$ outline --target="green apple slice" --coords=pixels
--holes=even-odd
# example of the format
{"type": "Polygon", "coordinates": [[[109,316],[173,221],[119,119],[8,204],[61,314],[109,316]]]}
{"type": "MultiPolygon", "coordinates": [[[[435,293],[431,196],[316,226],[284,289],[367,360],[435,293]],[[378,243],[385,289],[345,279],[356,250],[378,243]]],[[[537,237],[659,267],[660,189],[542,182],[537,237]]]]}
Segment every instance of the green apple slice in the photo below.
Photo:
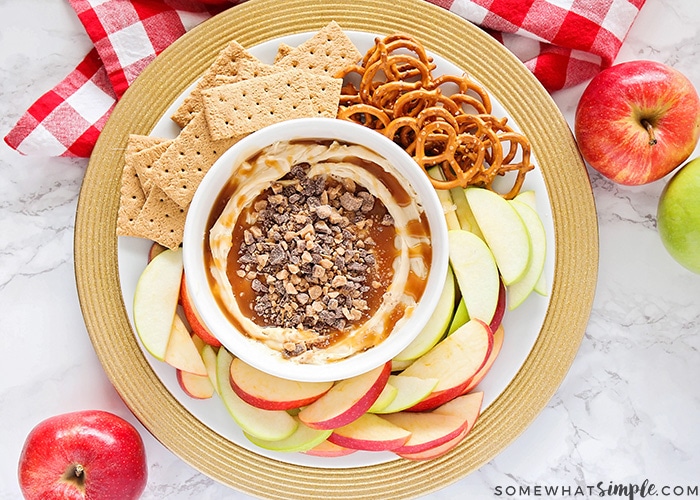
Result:
{"type": "Polygon", "coordinates": [[[182,251],[178,250],[166,250],[155,256],[148,264],[140,276],[135,289],[133,307],[134,326],[145,349],[158,360],[164,361],[178,303],[179,290],[183,272],[182,251]]]}
{"type": "Polygon", "coordinates": [[[529,263],[525,275],[519,280],[508,287],[508,307],[511,311],[521,305],[534,289],[543,272],[545,262],[546,250],[546,236],[544,227],[540,218],[536,211],[528,205],[515,199],[509,202],[517,211],[527,228],[531,245],[531,254],[529,263]]]}
{"type": "Polygon", "coordinates": [[[427,323],[415,339],[402,351],[393,358],[398,361],[403,361],[415,359],[429,351],[444,335],[449,325],[454,312],[455,304],[455,280],[453,272],[448,265],[448,270],[444,285],[437,305],[427,323]]]}
{"type": "Polygon", "coordinates": [[[431,394],[433,390],[437,385],[439,381],[436,377],[427,379],[399,374],[397,375],[391,375],[388,383],[397,388],[398,392],[395,398],[385,407],[375,412],[379,414],[386,414],[398,412],[411,407],[418,403],[431,394]]]}
{"type": "MultiPolygon", "coordinates": [[[[437,196],[441,203],[446,221],[448,229],[459,229],[460,227],[459,221],[456,212],[456,206],[450,194],[450,191],[445,189],[436,189],[437,196]]],[[[439,180],[445,180],[444,174],[439,166],[435,166],[428,169],[427,170],[428,175],[433,178],[439,180]]]]}
{"type": "Polygon", "coordinates": [[[465,324],[469,319],[469,315],[467,311],[466,304],[463,298],[461,298],[455,310],[455,312],[449,327],[447,335],[451,335],[455,331],[465,324]]]}
{"type": "Polygon", "coordinates": [[[470,187],[465,190],[467,200],[485,240],[492,252],[504,282],[506,286],[516,282],[525,274],[530,258],[530,244],[528,232],[521,218],[509,202],[495,192],[482,188],[470,187]]]}
{"type": "Polygon", "coordinates": [[[398,389],[389,383],[387,383],[377,399],[373,404],[367,411],[369,413],[376,413],[382,410],[388,406],[396,397],[398,393],[398,389]]]}
{"type": "Polygon", "coordinates": [[[229,372],[233,356],[225,348],[220,347],[217,356],[217,370],[218,392],[228,412],[245,433],[265,441],[278,441],[290,437],[298,427],[298,421],[284,410],[264,410],[250,405],[241,399],[232,389],[229,379],[229,372]]]}
{"type": "Polygon", "coordinates": [[[465,195],[465,190],[459,186],[450,190],[450,194],[456,206],[456,214],[460,224],[461,229],[472,232],[483,239],[482,233],[478,225],[472,210],[465,195]]]}
{"type": "MultiPolygon", "coordinates": [[[[525,190],[527,191],[522,191],[513,199],[524,203],[537,212],[536,198],[536,194],[534,190],[525,190]]],[[[546,273],[542,272],[533,290],[540,295],[544,296],[548,296],[548,290],[546,277],[546,273]]]]}
{"type": "Polygon", "coordinates": [[[491,251],[483,240],[471,232],[460,230],[448,231],[449,253],[449,259],[465,304],[469,319],[479,319],[485,323],[490,324],[498,304],[500,281],[498,269],[491,251]]]}
{"type": "Polygon", "coordinates": [[[321,430],[313,429],[307,426],[296,417],[293,417],[297,423],[297,428],[291,435],[283,439],[272,441],[263,439],[245,432],[244,435],[254,444],[264,449],[275,451],[288,452],[305,452],[315,447],[325,441],[333,431],[331,430],[321,430]]]}

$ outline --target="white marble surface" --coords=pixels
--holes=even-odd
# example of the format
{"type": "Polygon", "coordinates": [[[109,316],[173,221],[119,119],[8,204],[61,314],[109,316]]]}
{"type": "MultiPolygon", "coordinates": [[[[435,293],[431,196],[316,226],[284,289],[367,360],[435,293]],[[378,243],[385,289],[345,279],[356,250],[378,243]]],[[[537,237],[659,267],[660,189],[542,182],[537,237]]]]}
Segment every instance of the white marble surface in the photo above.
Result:
{"type": "MultiPolygon", "coordinates": [[[[516,498],[562,498],[575,495],[577,486],[654,483],[661,497],[691,498],[700,496],[700,426],[700,277],[683,269],[667,255],[657,235],[655,224],[656,205],[664,180],[642,187],[620,187],[591,172],[600,226],[600,276],[593,312],[577,358],[557,393],[531,426],[501,454],[472,475],[428,496],[431,500],[506,497],[514,486],[516,498]],[[570,495],[546,496],[544,487],[570,488],[570,495]],[[684,488],[692,494],[677,495],[661,486],[684,488]],[[529,496],[516,490],[530,486],[529,496]]],[[[132,416],[106,378],[89,341],[79,307],[73,273],[73,233],[76,202],[87,161],[20,156],[2,143],[0,151],[0,446],[0,500],[20,498],[16,475],[17,461],[25,436],[38,421],[57,413],[96,407],[117,413],[136,425],[146,442],[150,471],[145,499],[179,499],[248,498],[205,477],[163,448],[132,416]]],[[[0,131],[3,136],[35,99],[58,82],[83,56],[91,45],[73,12],[65,0],[0,0],[0,131]]],[[[685,73],[700,89],[700,9],[696,0],[648,0],[618,56],[618,61],[645,58],[669,63],[685,73]]],[[[583,85],[553,96],[570,123],[583,85]]]]}

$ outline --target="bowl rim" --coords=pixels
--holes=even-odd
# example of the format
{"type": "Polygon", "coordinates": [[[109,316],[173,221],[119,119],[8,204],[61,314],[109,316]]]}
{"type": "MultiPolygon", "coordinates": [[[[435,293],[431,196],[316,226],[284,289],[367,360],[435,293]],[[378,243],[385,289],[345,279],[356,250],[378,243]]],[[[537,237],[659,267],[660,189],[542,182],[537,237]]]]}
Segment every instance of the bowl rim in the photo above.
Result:
{"type": "Polygon", "coordinates": [[[182,245],[184,274],[190,299],[205,325],[232,354],[254,367],[273,376],[304,382],[328,382],[349,378],[371,370],[388,362],[413,341],[427,323],[438,302],[446,276],[449,262],[447,228],[442,205],[434,188],[423,170],[404,149],[380,133],[356,123],[335,118],[314,117],[288,120],[265,127],[243,138],[220,156],[207,172],[194,195],[187,214],[182,245]],[[416,191],[430,227],[432,244],[431,268],[423,295],[412,315],[401,329],[403,335],[392,334],[379,345],[345,359],[323,364],[303,364],[283,359],[270,348],[238,331],[230,324],[211,293],[203,260],[206,225],[213,204],[238,164],[276,141],[313,140],[330,140],[361,145],[388,159],[416,191]]]}

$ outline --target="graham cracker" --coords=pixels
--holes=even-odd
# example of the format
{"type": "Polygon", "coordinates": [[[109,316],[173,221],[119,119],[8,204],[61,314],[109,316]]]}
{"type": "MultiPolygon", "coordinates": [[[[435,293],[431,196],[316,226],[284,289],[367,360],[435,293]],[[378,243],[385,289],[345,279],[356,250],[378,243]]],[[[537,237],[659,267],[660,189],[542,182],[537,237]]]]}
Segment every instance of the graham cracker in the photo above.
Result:
{"type": "Polygon", "coordinates": [[[314,116],[315,112],[311,102],[310,92],[302,71],[291,70],[202,90],[205,117],[213,139],[221,139],[243,136],[277,122],[294,118],[314,116]]]}
{"type": "Polygon", "coordinates": [[[146,193],[143,191],[142,186],[135,168],[130,163],[126,162],[123,167],[121,180],[120,193],[116,232],[118,236],[140,236],[135,222],[146,200],[146,193]]]}
{"type": "Polygon", "coordinates": [[[134,221],[134,225],[139,236],[152,240],[168,248],[173,249],[179,247],[182,242],[187,209],[180,206],[172,200],[159,187],[154,186],[149,193],[142,208],[134,221]]]}
{"type": "Polygon", "coordinates": [[[175,203],[184,208],[188,206],[200,182],[216,160],[240,138],[234,137],[221,140],[214,140],[210,134],[204,113],[195,113],[193,117],[170,144],[165,151],[152,165],[150,170],[152,178],[157,186],[161,188],[175,203]]]}
{"type": "Polygon", "coordinates": [[[153,163],[158,160],[167,149],[174,139],[163,139],[146,148],[132,152],[127,151],[125,161],[133,165],[140,180],[145,193],[150,192],[151,188],[157,183],[151,171],[153,163]]]}
{"type": "Polygon", "coordinates": [[[138,152],[160,143],[166,139],[157,137],[145,135],[137,134],[129,134],[127,141],[126,153],[129,154],[138,152]]]}
{"type": "Polygon", "coordinates": [[[304,71],[307,86],[309,91],[312,107],[315,113],[314,116],[332,118],[336,118],[338,110],[343,82],[342,78],[335,78],[324,75],[311,74],[304,71]]]}
{"type": "Polygon", "coordinates": [[[194,114],[201,110],[202,105],[200,93],[202,89],[210,87],[214,85],[217,75],[234,76],[238,73],[238,64],[244,60],[254,60],[260,64],[264,64],[249,53],[244,47],[234,40],[233,40],[218,54],[213,63],[209,66],[188,96],[184,100],[183,102],[171,117],[172,120],[182,128],[193,118],[194,114]]]}
{"type": "Polygon", "coordinates": [[[333,76],[340,70],[349,65],[357,63],[363,56],[350,39],[342,30],[336,21],[332,21],[306,41],[292,50],[275,63],[279,67],[302,69],[315,73],[333,76]]]}

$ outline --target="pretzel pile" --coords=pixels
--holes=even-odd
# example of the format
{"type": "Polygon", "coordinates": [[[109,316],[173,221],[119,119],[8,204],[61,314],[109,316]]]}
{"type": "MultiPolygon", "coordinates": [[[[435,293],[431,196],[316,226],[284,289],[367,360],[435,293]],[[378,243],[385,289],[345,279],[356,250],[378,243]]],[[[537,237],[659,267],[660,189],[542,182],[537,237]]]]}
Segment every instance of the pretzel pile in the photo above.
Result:
{"type": "Polygon", "coordinates": [[[437,165],[442,178],[429,177],[435,189],[451,189],[456,187],[479,186],[495,191],[493,185],[495,178],[515,171],[513,184],[510,191],[498,194],[509,200],[517,195],[523,183],[526,173],[534,168],[530,160],[530,144],[526,137],[514,131],[506,124],[507,118],[497,118],[491,114],[492,106],[487,92],[467,76],[445,75],[433,76],[435,65],[420,42],[409,35],[393,34],[382,39],[377,38],[374,45],[358,64],[348,66],[335,75],[344,81],[337,118],[353,121],[381,132],[405,149],[426,172],[437,165]]]}

